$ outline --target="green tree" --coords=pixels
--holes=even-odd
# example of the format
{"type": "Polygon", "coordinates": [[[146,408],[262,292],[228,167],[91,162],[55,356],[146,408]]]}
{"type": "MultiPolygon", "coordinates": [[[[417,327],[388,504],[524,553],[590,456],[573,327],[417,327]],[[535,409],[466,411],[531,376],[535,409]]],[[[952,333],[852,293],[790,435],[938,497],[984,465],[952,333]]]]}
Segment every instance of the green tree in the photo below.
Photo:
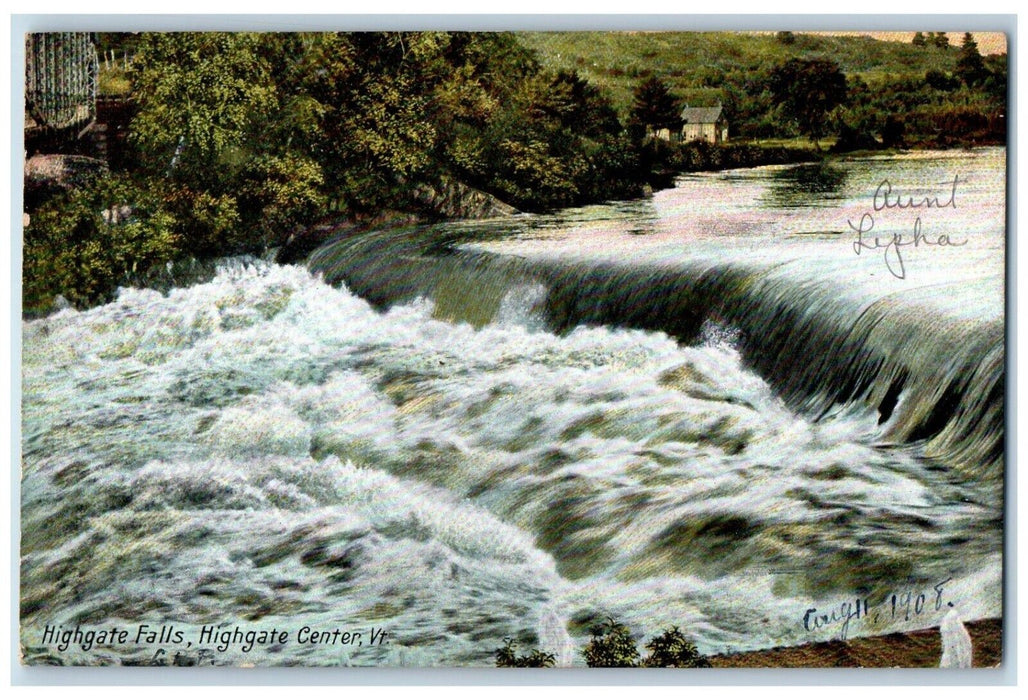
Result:
{"type": "Polygon", "coordinates": [[[911,43],[915,46],[923,47],[927,45],[927,40],[923,32],[917,31],[914,35],[911,43]]]}
{"type": "Polygon", "coordinates": [[[411,181],[423,177],[431,167],[439,135],[432,118],[431,92],[444,72],[442,56],[446,43],[446,33],[365,32],[316,35],[304,49],[306,56],[296,67],[299,92],[317,106],[318,124],[313,155],[324,170],[326,190],[343,194],[349,210],[359,213],[374,212],[400,202],[411,181]]]}
{"type": "Polygon", "coordinates": [[[791,59],[773,69],[769,82],[774,101],[785,109],[788,116],[796,122],[802,133],[809,135],[813,141],[816,149],[820,150],[819,140],[827,133],[827,115],[834,109],[845,102],[847,95],[846,78],[835,62],[825,59],[791,59]]]}
{"type": "Polygon", "coordinates": [[[676,626],[652,639],[645,647],[651,652],[643,661],[642,666],[649,667],[697,668],[710,666],[709,661],[699,653],[694,643],[686,638],[676,626]]]}
{"type": "Polygon", "coordinates": [[[936,48],[945,49],[949,47],[949,38],[945,32],[939,31],[941,32],[936,32],[931,36],[930,43],[936,47],[936,48]]]}
{"type": "Polygon", "coordinates": [[[188,253],[203,256],[262,249],[297,223],[307,223],[317,214],[323,201],[321,165],[309,155],[317,145],[324,106],[299,90],[284,96],[277,80],[296,90],[295,64],[301,60],[285,50],[304,38],[272,34],[209,32],[147,33],[140,38],[133,71],[134,96],[140,108],[131,124],[131,137],[139,152],[144,172],[167,181],[165,204],[188,253]]]}
{"type": "Polygon", "coordinates": [[[964,33],[962,44],[954,71],[955,75],[969,87],[974,87],[983,83],[988,76],[988,71],[971,32],[964,33]]]}
{"type": "Polygon", "coordinates": [[[665,128],[676,130],[681,125],[681,118],[678,100],[672,95],[668,86],[659,77],[653,76],[638,85],[634,92],[634,100],[631,112],[632,121],[645,127],[649,130],[655,131],[665,128]]]}
{"type": "Polygon", "coordinates": [[[633,147],[623,130],[610,103],[601,92],[573,72],[564,72],[553,75],[541,72],[522,81],[502,102],[494,117],[480,133],[481,153],[481,179],[472,183],[521,209],[540,210],[606,199],[639,196],[643,179],[633,147]]]}
{"type": "Polygon", "coordinates": [[[881,129],[882,142],[885,147],[890,148],[902,147],[904,143],[905,126],[902,120],[893,115],[888,115],[881,129]]]}
{"type": "Polygon", "coordinates": [[[986,92],[995,102],[1002,111],[1005,107],[1007,96],[1007,54],[992,54],[984,58],[988,75],[985,81],[983,87],[986,92]]]}
{"type": "Polygon", "coordinates": [[[584,649],[583,653],[589,667],[637,667],[639,660],[639,654],[634,640],[628,627],[616,621],[612,618],[608,618],[608,622],[600,629],[593,632],[592,638],[584,649]]]}
{"type": "Polygon", "coordinates": [[[156,32],[144,34],[134,63],[133,86],[139,109],[132,123],[132,135],[146,164],[154,174],[169,173],[174,180],[194,185],[212,186],[224,181],[226,173],[240,168],[249,139],[277,108],[277,97],[273,77],[259,49],[260,34],[232,32],[199,32],[169,33],[156,32]]]}
{"type": "Polygon", "coordinates": [[[588,137],[599,137],[616,134],[622,130],[615,110],[608,99],[594,86],[574,71],[559,71],[550,81],[542,107],[553,117],[559,120],[561,127],[574,130],[577,134],[588,137]]]}

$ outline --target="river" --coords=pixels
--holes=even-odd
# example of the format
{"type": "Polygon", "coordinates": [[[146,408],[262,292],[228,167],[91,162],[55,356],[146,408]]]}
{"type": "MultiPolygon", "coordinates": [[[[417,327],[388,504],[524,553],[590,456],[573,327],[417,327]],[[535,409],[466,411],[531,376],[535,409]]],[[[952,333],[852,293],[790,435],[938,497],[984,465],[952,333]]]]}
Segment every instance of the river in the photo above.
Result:
{"type": "Polygon", "coordinates": [[[707,654],[932,626],[954,605],[967,620],[1002,614],[1005,151],[981,149],[690,175],[651,198],[513,219],[376,232],[333,242],[315,253],[307,267],[227,260],[212,280],[169,292],[124,288],[114,303],[84,311],[67,310],[23,325],[21,640],[27,663],[145,663],[159,646],[195,655],[202,628],[289,631],[289,643],[213,649],[215,664],[488,665],[506,637],[553,652],[559,665],[584,665],[580,650],[593,626],[611,616],[627,624],[641,642],[676,624],[707,654]],[[42,641],[46,627],[131,630],[129,642],[58,647],[42,641]],[[302,629],[387,632],[387,643],[321,644],[297,639],[302,629]],[[875,218],[874,233],[913,243],[889,248],[853,247],[865,212],[875,218]],[[156,644],[138,636],[139,625],[174,627],[182,636],[156,644]],[[842,623],[818,618],[864,600],[869,613],[842,623]],[[901,193],[936,207],[876,206],[901,193]]]}

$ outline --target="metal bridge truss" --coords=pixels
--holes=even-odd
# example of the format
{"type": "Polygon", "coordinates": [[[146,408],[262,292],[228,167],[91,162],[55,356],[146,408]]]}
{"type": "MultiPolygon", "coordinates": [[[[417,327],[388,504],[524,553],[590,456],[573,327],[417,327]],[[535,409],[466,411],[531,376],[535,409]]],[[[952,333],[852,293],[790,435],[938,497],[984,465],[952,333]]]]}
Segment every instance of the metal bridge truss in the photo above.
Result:
{"type": "Polygon", "coordinates": [[[95,120],[98,67],[97,52],[89,32],[47,32],[26,34],[26,85],[25,90],[26,114],[35,124],[26,123],[29,128],[56,130],[84,129],[95,120]]]}

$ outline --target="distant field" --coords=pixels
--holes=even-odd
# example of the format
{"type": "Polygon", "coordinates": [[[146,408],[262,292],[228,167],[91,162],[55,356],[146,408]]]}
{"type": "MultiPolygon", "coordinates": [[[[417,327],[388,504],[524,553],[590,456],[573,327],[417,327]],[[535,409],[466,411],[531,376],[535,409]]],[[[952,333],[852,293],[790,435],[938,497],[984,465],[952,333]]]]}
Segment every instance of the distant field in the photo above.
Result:
{"type": "Polygon", "coordinates": [[[948,73],[955,68],[960,43],[951,36],[951,45],[946,49],[879,40],[866,36],[837,36],[796,34],[794,44],[784,44],[772,34],[748,34],[729,32],[532,32],[519,35],[524,43],[537,51],[543,64],[552,69],[574,69],[607,91],[621,115],[626,115],[632,101],[632,91],[641,79],[656,74],[668,83],[677,95],[707,105],[719,95],[718,87],[728,75],[739,72],[753,73],[795,57],[812,58],[821,57],[833,59],[847,75],[859,74],[872,85],[888,77],[915,75],[921,79],[930,68],[948,73]]]}
{"type": "MultiPolygon", "coordinates": [[[[869,35],[878,40],[905,43],[910,43],[914,36],[915,32],[909,31],[872,31],[868,32],[848,31],[828,31],[824,32],[810,32],[814,34],[820,34],[842,36],[850,36],[869,35]]],[[[984,55],[999,53],[1007,53],[1007,39],[1005,34],[1001,32],[972,32],[980,51],[984,55]]],[[[959,45],[963,36],[963,32],[946,32],[951,44],[959,45]]]]}

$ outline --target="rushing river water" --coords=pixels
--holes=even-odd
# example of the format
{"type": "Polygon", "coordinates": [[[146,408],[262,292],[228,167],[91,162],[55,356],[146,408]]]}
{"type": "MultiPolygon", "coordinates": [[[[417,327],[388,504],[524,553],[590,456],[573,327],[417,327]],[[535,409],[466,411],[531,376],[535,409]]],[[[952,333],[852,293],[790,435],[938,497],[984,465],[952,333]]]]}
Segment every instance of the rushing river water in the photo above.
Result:
{"type": "Polygon", "coordinates": [[[23,324],[22,645],[28,663],[141,663],[161,648],[234,664],[488,665],[507,636],[552,652],[560,665],[583,664],[579,651],[594,625],[612,615],[643,640],[676,624],[709,653],[931,626],[954,604],[966,618],[999,616],[1002,608],[1003,150],[690,176],[653,199],[492,223],[385,232],[337,242],[314,256],[311,268],[235,262],[204,283],[169,292],[123,289],[115,303],[23,324]],[[956,209],[923,213],[925,229],[969,242],[951,250],[910,249],[906,281],[891,275],[879,253],[856,257],[846,222],[868,209],[881,173],[935,187],[958,172],[956,209]],[[225,646],[199,640],[205,624],[224,630],[289,631],[288,643],[225,646]],[[128,641],[92,645],[43,642],[47,627],[130,630],[128,641]],[[360,643],[314,643],[304,629],[363,633],[360,643]],[[817,621],[858,598],[869,611],[848,623],[817,621]],[[170,635],[153,643],[138,631],[143,624],[170,635]]]}

